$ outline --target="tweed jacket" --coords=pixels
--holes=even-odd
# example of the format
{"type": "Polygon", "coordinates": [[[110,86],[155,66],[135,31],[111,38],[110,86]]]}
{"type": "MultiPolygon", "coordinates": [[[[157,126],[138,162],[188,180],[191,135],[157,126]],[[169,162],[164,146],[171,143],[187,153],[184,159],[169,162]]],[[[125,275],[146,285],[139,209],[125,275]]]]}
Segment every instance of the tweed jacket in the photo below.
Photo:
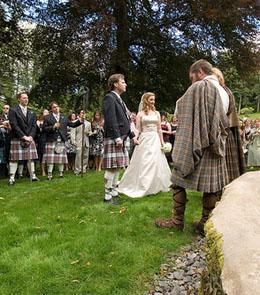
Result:
{"type": "Polygon", "coordinates": [[[130,122],[125,105],[120,102],[119,99],[115,93],[111,92],[110,92],[104,97],[103,102],[103,106],[102,110],[104,118],[104,137],[113,139],[120,138],[125,138],[128,136],[133,139],[134,135],[130,130],[130,122]]]}
{"type": "Polygon", "coordinates": [[[225,163],[225,141],[227,136],[228,122],[228,118],[224,112],[222,102],[218,90],[210,81],[202,80],[191,85],[183,96],[178,101],[178,124],[172,156],[173,160],[173,172],[172,177],[173,185],[178,185],[185,188],[189,188],[205,192],[215,192],[223,188],[227,181],[227,175],[225,163]]]}
{"type": "MultiPolygon", "coordinates": [[[[76,146],[78,148],[82,148],[82,132],[83,124],[71,130],[70,135],[70,139],[72,144],[76,146]]],[[[84,135],[84,139],[85,147],[89,147],[89,134],[91,131],[91,123],[87,121],[85,121],[84,124],[85,124],[84,135]]]]}
{"type": "Polygon", "coordinates": [[[13,108],[10,109],[9,115],[9,119],[11,127],[11,138],[14,139],[20,139],[25,136],[30,136],[33,138],[35,137],[36,133],[37,126],[36,121],[36,115],[31,109],[27,108],[27,116],[25,117],[19,105],[18,105],[13,108]]]}
{"type": "Polygon", "coordinates": [[[53,142],[57,141],[58,136],[60,136],[62,141],[65,142],[67,141],[67,126],[74,128],[80,125],[81,125],[80,119],[74,122],[70,122],[67,117],[61,114],[60,113],[60,118],[59,122],[60,124],[60,128],[58,129],[54,129],[54,125],[57,121],[53,114],[50,114],[44,117],[43,130],[46,134],[46,142],[53,142]]]}

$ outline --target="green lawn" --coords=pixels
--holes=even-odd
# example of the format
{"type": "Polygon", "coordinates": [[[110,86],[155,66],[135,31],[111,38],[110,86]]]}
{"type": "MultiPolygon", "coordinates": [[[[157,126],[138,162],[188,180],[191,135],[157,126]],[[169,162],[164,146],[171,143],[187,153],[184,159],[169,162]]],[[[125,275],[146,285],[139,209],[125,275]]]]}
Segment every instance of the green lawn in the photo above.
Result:
{"type": "Polygon", "coordinates": [[[251,113],[253,114],[245,115],[240,115],[241,118],[258,119],[260,119],[260,113],[251,113]]]}
{"type": "Polygon", "coordinates": [[[159,266],[164,260],[167,253],[177,251],[183,245],[190,242],[193,237],[191,222],[200,216],[201,206],[201,198],[199,193],[189,193],[190,197],[187,208],[185,232],[158,229],[153,225],[156,217],[169,216],[172,204],[171,193],[165,193],[154,196],[137,199],[122,197],[120,206],[112,206],[103,203],[103,173],[90,172],[82,178],[67,173],[64,179],[55,179],[50,182],[44,179],[37,183],[30,183],[27,179],[18,181],[14,187],[8,187],[6,179],[0,181],[0,250],[0,295],[22,294],[35,295],[41,294],[52,295],[82,294],[101,295],[121,295],[144,294],[155,272],[158,272],[159,266]]]}

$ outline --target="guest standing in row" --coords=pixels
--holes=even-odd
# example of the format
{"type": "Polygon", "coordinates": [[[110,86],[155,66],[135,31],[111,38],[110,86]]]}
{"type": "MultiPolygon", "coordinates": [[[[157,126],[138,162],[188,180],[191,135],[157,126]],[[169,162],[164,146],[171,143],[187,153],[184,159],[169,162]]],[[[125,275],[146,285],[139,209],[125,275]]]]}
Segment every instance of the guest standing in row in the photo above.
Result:
{"type": "Polygon", "coordinates": [[[15,182],[15,176],[17,169],[18,165],[18,161],[27,161],[28,169],[32,181],[38,181],[35,172],[35,164],[34,162],[38,157],[35,143],[34,138],[36,134],[37,125],[36,122],[36,114],[30,109],[28,107],[29,100],[26,92],[22,92],[17,95],[19,104],[15,107],[10,110],[9,117],[11,128],[11,137],[10,160],[10,172],[9,185],[13,185],[15,182]]]}
{"type": "Polygon", "coordinates": [[[70,122],[67,117],[61,114],[60,111],[59,106],[57,102],[52,102],[50,106],[51,114],[47,115],[44,119],[43,129],[46,134],[46,141],[45,152],[43,158],[43,163],[47,163],[48,169],[48,179],[52,181],[54,164],[58,164],[59,176],[62,178],[64,175],[64,164],[68,163],[66,151],[65,147],[65,143],[67,140],[67,126],[75,128],[81,124],[80,119],[74,122],[70,122]]]}

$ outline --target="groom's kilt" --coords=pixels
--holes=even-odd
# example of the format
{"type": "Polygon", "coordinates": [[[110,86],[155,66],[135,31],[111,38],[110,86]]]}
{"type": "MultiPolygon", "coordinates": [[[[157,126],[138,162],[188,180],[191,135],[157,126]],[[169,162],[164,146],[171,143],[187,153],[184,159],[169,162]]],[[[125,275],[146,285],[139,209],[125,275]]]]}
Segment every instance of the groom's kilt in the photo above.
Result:
{"type": "Polygon", "coordinates": [[[103,169],[118,168],[127,167],[129,163],[129,158],[127,149],[126,148],[124,144],[122,148],[118,148],[116,145],[114,140],[110,138],[104,138],[104,150],[102,167],[103,169]]]}
{"type": "Polygon", "coordinates": [[[56,142],[47,142],[45,146],[45,150],[42,161],[43,163],[54,164],[67,164],[68,162],[66,149],[64,144],[63,142],[64,146],[63,152],[59,153],[55,153],[55,148],[56,142]]]}
{"type": "Polygon", "coordinates": [[[34,141],[33,140],[29,147],[25,148],[22,147],[20,143],[21,143],[21,141],[16,139],[12,139],[14,140],[11,140],[10,155],[10,161],[27,160],[30,158],[31,159],[38,159],[38,156],[36,146],[34,141]]]}

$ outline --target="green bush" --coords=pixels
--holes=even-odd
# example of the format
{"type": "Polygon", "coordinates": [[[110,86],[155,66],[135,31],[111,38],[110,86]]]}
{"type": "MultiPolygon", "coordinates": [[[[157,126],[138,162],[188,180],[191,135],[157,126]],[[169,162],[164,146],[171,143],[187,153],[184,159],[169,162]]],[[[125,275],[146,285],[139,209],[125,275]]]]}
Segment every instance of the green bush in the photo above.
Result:
{"type": "Polygon", "coordinates": [[[251,114],[254,112],[254,108],[252,107],[244,107],[246,108],[242,108],[240,111],[241,116],[242,115],[246,115],[251,114]]]}

